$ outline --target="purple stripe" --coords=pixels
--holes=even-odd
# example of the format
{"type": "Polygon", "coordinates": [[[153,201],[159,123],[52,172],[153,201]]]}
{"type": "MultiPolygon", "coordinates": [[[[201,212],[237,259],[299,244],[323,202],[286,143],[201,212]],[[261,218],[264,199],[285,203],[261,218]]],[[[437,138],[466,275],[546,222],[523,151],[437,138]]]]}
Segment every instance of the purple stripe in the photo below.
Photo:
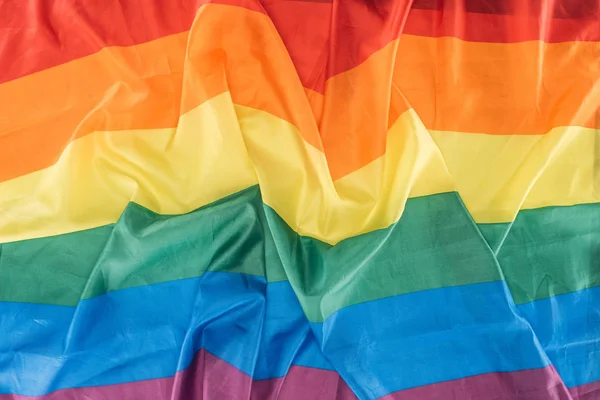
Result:
{"type": "Polygon", "coordinates": [[[490,373],[408,389],[396,392],[381,398],[381,400],[441,400],[460,399],[479,400],[500,399],[523,400],[573,400],[573,398],[563,383],[554,367],[550,366],[545,368],[525,370],[505,373],[490,373]]]}
{"type": "Polygon", "coordinates": [[[358,399],[351,390],[341,378],[337,372],[304,367],[292,366],[285,377],[258,381],[254,381],[252,389],[252,399],[261,400],[304,400],[308,399],[327,400],[351,400],[358,399]]]}
{"type": "Polygon", "coordinates": [[[61,390],[42,396],[0,395],[0,400],[80,400],[84,399],[97,400],[132,400],[136,399],[153,400],[241,400],[245,399],[260,400],[301,400],[305,399],[326,400],[355,400],[355,396],[336,372],[304,367],[292,366],[285,377],[266,380],[252,381],[251,377],[219,358],[201,349],[189,367],[172,377],[156,379],[113,385],[77,388],[61,390]]]}
{"type": "Polygon", "coordinates": [[[573,399],[574,400],[594,400],[600,398],[600,381],[596,381],[588,384],[586,384],[571,388],[569,390],[573,399]]]}
{"type": "MultiPolygon", "coordinates": [[[[353,400],[357,398],[336,372],[306,367],[292,366],[285,377],[265,380],[252,381],[251,377],[219,358],[201,349],[188,368],[172,377],[105,386],[76,388],[57,391],[44,396],[0,395],[0,400],[78,400],[82,399],[101,400],[130,400],[142,398],[146,400],[181,400],[185,399],[222,400],[234,399],[269,400],[353,400]]],[[[489,400],[491,394],[497,399],[526,400],[591,400],[597,398],[600,393],[600,381],[567,390],[553,366],[544,368],[505,373],[490,373],[403,390],[384,396],[380,400],[443,400],[454,399],[489,400]]]]}

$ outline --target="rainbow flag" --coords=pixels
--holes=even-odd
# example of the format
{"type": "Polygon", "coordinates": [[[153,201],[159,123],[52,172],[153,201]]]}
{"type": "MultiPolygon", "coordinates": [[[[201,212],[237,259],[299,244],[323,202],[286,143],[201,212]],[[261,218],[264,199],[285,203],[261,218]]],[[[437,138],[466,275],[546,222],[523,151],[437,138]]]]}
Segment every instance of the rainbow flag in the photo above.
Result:
{"type": "Polygon", "coordinates": [[[351,400],[600,400],[600,1],[587,0],[0,0],[0,400],[351,400]]]}

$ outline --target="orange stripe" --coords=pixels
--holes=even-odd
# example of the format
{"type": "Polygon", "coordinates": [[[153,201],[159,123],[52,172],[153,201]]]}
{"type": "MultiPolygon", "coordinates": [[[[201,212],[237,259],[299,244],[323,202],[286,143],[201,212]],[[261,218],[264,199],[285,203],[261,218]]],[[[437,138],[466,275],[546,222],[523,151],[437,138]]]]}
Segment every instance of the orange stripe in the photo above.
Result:
{"type": "Polygon", "coordinates": [[[554,126],[573,125],[597,127],[594,118],[599,102],[599,43],[546,44],[539,42],[506,44],[472,43],[446,38],[425,38],[406,35],[375,53],[360,65],[327,80],[324,98],[317,93],[303,89],[285,47],[267,16],[240,8],[208,4],[201,9],[190,32],[167,37],[141,45],[124,48],[107,48],[94,55],[0,85],[0,106],[3,112],[0,122],[0,182],[53,164],[69,141],[97,130],[111,130],[172,127],[176,125],[178,116],[217,94],[229,90],[235,103],[266,111],[297,126],[307,142],[325,152],[332,177],[337,179],[367,164],[384,153],[388,126],[408,107],[405,96],[429,129],[471,132],[522,134],[546,133],[554,126]]]}
{"type": "MultiPolygon", "coordinates": [[[[324,149],[333,179],[337,179],[371,162],[385,153],[388,128],[395,122],[399,115],[409,108],[404,100],[392,83],[394,60],[396,56],[397,41],[393,41],[357,67],[329,79],[326,83],[323,105],[323,113],[320,129],[324,149]]],[[[316,104],[315,98],[312,104],[316,104]]]]}
{"type": "Polygon", "coordinates": [[[137,46],[106,48],[95,54],[0,85],[0,127],[0,182],[53,165],[70,141],[96,131],[174,127],[180,115],[222,92],[230,90],[235,103],[259,109],[291,122],[299,128],[307,142],[322,150],[315,120],[305,94],[284,46],[268,18],[264,15],[241,8],[210,4],[201,8],[191,31],[166,37],[137,46]]]}
{"type": "Polygon", "coordinates": [[[326,82],[325,97],[320,99],[315,92],[310,98],[312,109],[321,113],[320,131],[332,178],[337,179],[369,163],[384,154],[388,127],[408,108],[413,107],[428,129],[432,130],[500,134],[544,134],[556,127],[572,125],[600,129],[600,43],[583,42],[550,44],[539,42],[500,44],[466,42],[451,38],[427,38],[405,35],[400,40],[392,42],[357,67],[331,78],[326,82]]]}
{"type": "Polygon", "coordinates": [[[481,43],[467,42],[452,38],[431,38],[403,35],[399,42],[393,81],[419,115],[428,129],[495,134],[543,134],[558,126],[579,126],[591,128],[600,128],[599,123],[596,119],[600,104],[600,42],[545,43],[537,41],[506,44],[481,43]]]}
{"type": "Polygon", "coordinates": [[[235,104],[246,106],[268,112],[295,125],[307,142],[317,148],[322,149],[317,125],[311,108],[307,100],[305,91],[299,79],[285,46],[272,23],[267,16],[240,8],[211,5],[202,8],[191,30],[185,69],[191,73],[186,76],[184,96],[182,100],[182,114],[208,99],[228,89],[235,104]]]}
{"type": "Polygon", "coordinates": [[[2,84],[0,88],[0,127],[0,182],[53,165],[70,141],[95,131],[171,127],[176,125],[179,115],[183,66],[187,33],[167,37],[138,46],[106,48],[93,55],[2,84]]]}

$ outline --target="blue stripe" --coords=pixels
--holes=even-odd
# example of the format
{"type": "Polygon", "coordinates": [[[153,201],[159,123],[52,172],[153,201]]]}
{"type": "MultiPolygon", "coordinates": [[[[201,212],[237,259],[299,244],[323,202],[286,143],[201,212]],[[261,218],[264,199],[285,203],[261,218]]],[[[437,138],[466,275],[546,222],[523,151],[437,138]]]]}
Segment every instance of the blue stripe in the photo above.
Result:
{"type": "Polygon", "coordinates": [[[596,287],[523,304],[518,306],[519,311],[529,321],[546,353],[556,368],[567,387],[573,387],[593,382],[600,380],[600,287],[596,287]]]}
{"type": "Polygon", "coordinates": [[[331,315],[324,323],[312,324],[327,357],[350,386],[361,399],[374,399],[402,389],[491,372],[507,372],[548,366],[549,361],[537,343],[529,325],[524,319],[518,316],[507,288],[504,282],[493,282],[429,290],[367,302],[345,308],[331,315]]]}
{"type": "MultiPolygon", "coordinates": [[[[361,398],[371,399],[399,390],[488,372],[513,371],[547,366],[549,362],[526,321],[518,316],[503,281],[435,289],[366,302],[337,311],[323,323],[309,325],[288,282],[266,283],[264,278],[241,274],[207,273],[201,277],[120,290],[81,302],[77,308],[23,303],[0,303],[0,393],[39,395],[63,388],[112,384],[170,376],[189,365],[196,350],[203,348],[257,379],[283,376],[291,365],[333,369],[319,349],[321,344],[328,359],[361,398]]],[[[541,343],[569,387],[599,380],[598,355],[600,328],[600,289],[596,288],[521,305],[518,309],[531,323],[541,343]]]]}
{"type": "Polygon", "coordinates": [[[283,376],[282,371],[288,371],[291,361],[295,365],[332,370],[332,366],[325,359],[297,298],[297,297],[288,281],[267,284],[267,305],[260,349],[254,374],[254,379],[267,379],[275,376],[274,373],[280,373],[276,376],[283,376]]]}
{"type": "Polygon", "coordinates": [[[20,303],[0,303],[0,393],[40,395],[64,388],[114,384],[170,376],[189,365],[196,351],[203,348],[255,378],[283,377],[291,364],[323,368],[331,368],[321,353],[297,300],[292,294],[289,284],[266,285],[265,278],[241,274],[219,273],[206,273],[200,277],[120,290],[80,302],[77,308],[73,307],[20,303]]]}

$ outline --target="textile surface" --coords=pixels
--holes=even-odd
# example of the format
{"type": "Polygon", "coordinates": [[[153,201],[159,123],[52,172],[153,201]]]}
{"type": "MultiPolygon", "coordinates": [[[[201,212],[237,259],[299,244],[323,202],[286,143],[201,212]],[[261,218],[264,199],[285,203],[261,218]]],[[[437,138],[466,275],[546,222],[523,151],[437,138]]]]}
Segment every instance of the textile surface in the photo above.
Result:
{"type": "Polygon", "coordinates": [[[0,0],[0,400],[196,400],[332,400],[600,400],[600,1],[585,0],[0,0]]]}

